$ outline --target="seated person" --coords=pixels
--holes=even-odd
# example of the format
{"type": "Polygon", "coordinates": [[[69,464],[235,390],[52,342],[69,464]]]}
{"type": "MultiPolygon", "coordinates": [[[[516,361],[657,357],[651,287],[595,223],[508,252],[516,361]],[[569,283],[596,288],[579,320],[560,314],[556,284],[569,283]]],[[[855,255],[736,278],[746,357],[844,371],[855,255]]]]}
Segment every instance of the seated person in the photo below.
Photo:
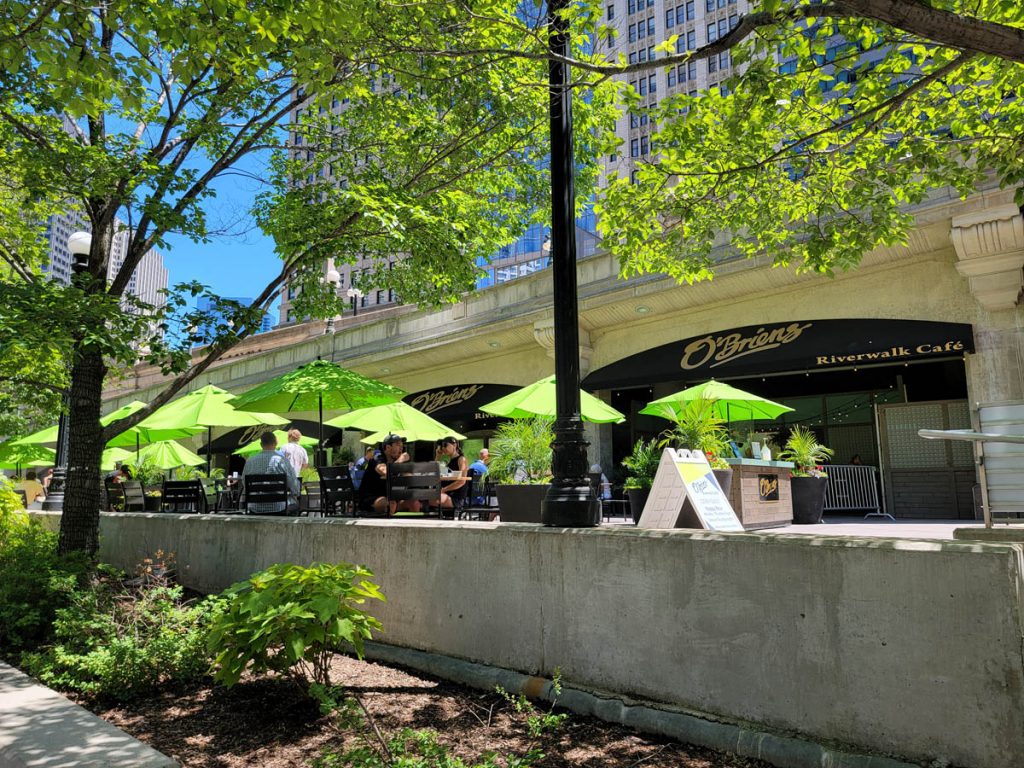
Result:
{"type": "Polygon", "coordinates": [[[366,464],[366,468],[358,490],[358,510],[365,514],[375,514],[381,516],[393,516],[398,510],[418,512],[420,508],[419,501],[393,501],[386,498],[388,465],[398,462],[409,462],[410,458],[404,447],[404,438],[397,435],[388,435],[381,444],[380,449],[381,454],[379,458],[371,458],[366,464]]]}
{"type": "Polygon", "coordinates": [[[285,474],[289,498],[287,504],[283,502],[247,503],[247,509],[250,514],[281,514],[287,511],[295,511],[298,507],[298,498],[300,491],[300,483],[291,464],[277,449],[277,438],[273,432],[267,432],[260,437],[261,451],[247,459],[242,474],[241,480],[244,488],[246,477],[251,475],[268,474],[285,474]]]}
{"type": "Polygon", "coordinates": [[[38,482],[35,471],[26,471],[25,479],[15,484],[15,489],[24,491],[26,498],[26,506],[30,505],[37,499],[41,500],[45,499],[45,492],[42,484],[38,482]]]}
{"type": "Polygon", "coordinates": [[[448,470],[446,477],[442,477],[440,504],[441,510],[450,510],[459,509],[463,506],[467,489],[466,485],[468,481],[468,463],[455,438],[450,436],[443,438],[440,442],[440,451],[441,461],[445,462],[448,470]]]}

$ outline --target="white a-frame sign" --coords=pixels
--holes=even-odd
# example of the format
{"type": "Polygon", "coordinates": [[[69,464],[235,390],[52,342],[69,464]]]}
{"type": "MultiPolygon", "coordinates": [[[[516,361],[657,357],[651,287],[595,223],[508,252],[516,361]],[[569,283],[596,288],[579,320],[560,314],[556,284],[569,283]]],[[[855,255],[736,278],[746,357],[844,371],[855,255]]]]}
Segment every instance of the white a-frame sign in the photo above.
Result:
{"type": "Polygon", "coordinates": [[[718,483],[704,454],[698,451],[678,450],[665,448],[649,496],[638,524],[639,528],[699,528],[718,531],[744,531],[743,527],[718,483]],[[688,498],[691,505],[684,504],[688,498]]]}

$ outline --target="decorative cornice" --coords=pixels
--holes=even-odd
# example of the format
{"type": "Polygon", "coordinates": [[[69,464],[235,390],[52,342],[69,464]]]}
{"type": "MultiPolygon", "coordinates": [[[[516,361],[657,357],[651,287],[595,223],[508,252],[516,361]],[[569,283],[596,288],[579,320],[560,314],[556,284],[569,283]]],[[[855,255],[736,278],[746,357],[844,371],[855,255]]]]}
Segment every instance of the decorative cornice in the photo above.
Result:
{"type": "Polygon", "coordinates": [[[1016,306],[1024,285],[1024,218],[1015,204],[1006,204],[952,218],[950,237],[958,258],[957,271],[968,279],[972,294],[983,307],[990,310],[1010,309],[1016,306]]]}
{"type": "MultiPolygon", "coordinates": [[[[555,348],[554,321],[552,317],[533,322],[533,334],[536,341],[546,352],[548,356],[553,359],[555,354],[555,348]]],[[[593,352],[589,331],[581,327],[579,331],[579,348],[580,378],[584,378],[589,372],[591,359],[593,352]]]]}

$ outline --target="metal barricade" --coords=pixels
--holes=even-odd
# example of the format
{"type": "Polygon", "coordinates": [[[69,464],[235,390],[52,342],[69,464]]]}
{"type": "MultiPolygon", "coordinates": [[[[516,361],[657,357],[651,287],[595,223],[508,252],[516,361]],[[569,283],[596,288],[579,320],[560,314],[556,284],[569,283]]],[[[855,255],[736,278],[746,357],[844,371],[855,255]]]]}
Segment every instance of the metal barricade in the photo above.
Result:
{"type": "Polygon", "coordinates": [[[893,517],[882,510],[880,502],[877,467],[862,465],[839,465],[831,464],[824,467],[828,477],[824,506],[824,512],[853,511],[869,510],[865,517],[874,516],[893,517]]]}

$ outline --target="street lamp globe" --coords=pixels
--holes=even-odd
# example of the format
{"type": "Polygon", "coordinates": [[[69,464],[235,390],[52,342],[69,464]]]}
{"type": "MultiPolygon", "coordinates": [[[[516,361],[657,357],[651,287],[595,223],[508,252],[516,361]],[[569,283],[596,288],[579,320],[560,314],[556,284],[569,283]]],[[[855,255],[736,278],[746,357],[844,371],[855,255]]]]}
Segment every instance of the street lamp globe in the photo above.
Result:
{"type": "Polygon", "coordinates": [[[91,247],[91,233],[83,231],[79,231],[71,234],[68,239],[68,247],[72,257],[72,267],[73,271],[81,270],[87,266],[91,247]]]}
{"type": "Polygon", "coordinates": [[[326,272],[325,279],[326,283],[335,287],[339,285],[341,277],[339,272],[332,267],[326,272]]]}

